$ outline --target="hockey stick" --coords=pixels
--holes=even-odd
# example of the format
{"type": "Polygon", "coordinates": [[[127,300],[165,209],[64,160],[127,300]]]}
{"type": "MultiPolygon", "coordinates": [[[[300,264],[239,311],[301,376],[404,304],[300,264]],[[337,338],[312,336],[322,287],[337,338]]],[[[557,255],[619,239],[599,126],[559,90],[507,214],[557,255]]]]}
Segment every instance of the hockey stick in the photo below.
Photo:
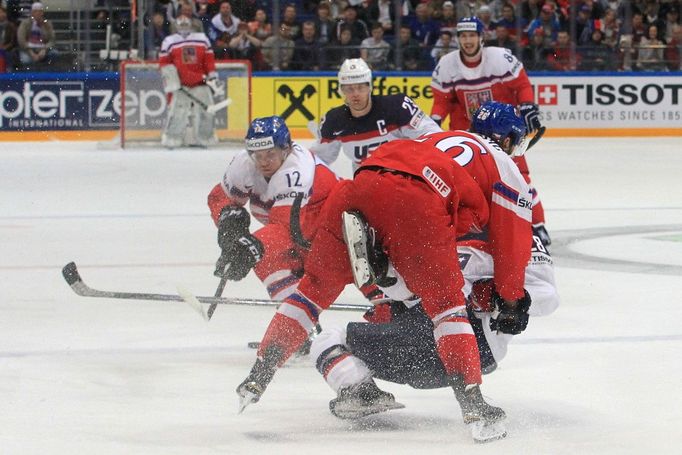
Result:
{"type": "MultiPolygon", "coordinates": [[[[227,277],[225,273],[221,278],[218,286],[215,292],[214,297],[219,298],[221,297],[227,281],[227,277]]],[[[212,303],[209,307],[207,314],[207,320],[210,320],[217,307],[218,303],[212,303]]]]}
{"type": "Polygon", "coordinates": [[[530,141],[526,150],[530,150],[542,137],[546,131],[546,127],[542,126],[537,130],[537,131],[533,138],[530,141]]]}
{"type": "Polygon", "coordinates": [[[313,120],[312,120],[307,123],[307,127],[308,131],[312,134],[315,139],[319,141],[320,137],[319,130],[319,124],[317,123],[313,120]]]}
{"type": "Polygon", "coordinates": [[[210,106],[205,103],[192,94],[183,86],[179,90],[181,91],[189,98],[203,109],[209,113],[213,114],[222,109],[230,105],[232,102],[231,98],[226,98],[223,100],[210,106]]]}
{"type": "MultiPolygon", "coordinates": [[[[174,294],[165,294],[149,293],[129,292],[107,291],[98,290],[90,287],[83,281],[74,262],[70,262],[63,267],[62,273],[66,281],[74,292],[78,295],[85,297],[118,299],[181,302],[185,301],[182,296],[174,294]]],[[[239,305],[269,307],[277,306],[283,302],[264,299],[234,298],[199,296],[195,299],[204,304],[210,304],[239,305]]],[[[370,308],[370,305],[339,303],[335,303],[329,309],[333,310],[350,311],[364,311],[370,308]]]]}
{"type": "Polygon", "coordinates": [[[302,201],[304,196],[304,192],[299,192],[296,197],[292,206],[290,214],[290,234],[292,239],[295,244],[306,250],[310,250],[311,242],[303,237],[300,221],[300,212],[302,201]]]}

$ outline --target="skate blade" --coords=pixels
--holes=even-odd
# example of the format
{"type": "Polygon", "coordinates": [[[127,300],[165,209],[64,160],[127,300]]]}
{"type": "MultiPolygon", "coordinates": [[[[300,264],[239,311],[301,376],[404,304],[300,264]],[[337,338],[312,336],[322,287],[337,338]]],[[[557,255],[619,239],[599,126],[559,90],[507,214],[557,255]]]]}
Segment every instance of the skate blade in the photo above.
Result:
{"type": "Polygon", "coordinates": [[[258,395],[252,392],[246,391],[243,396],[240,393],[240,401],[238,410],[238,414],[241,414],[245,409],[247,407],[251,404],[257,402],[259,398],[258,395]]]}
{"type": "Polygon", "coordinates": [[[394,402],[394,403],[377,406],[360,408],[353,407],[353,408],[336,407],[331,412],[336,417],[345,420],[357,419],[371,415],[398,409],[402,409],[406,407],[402,403],[394,402]]]}
{"type": "Polygon", "coordinates": [[[368,283],[372,280],[366,253],[363,246],[366,240],[362,226],[359,221],[354,215],[344,212],[342,216],[344,229],[343,230],[344,239],[347,247],[355,283],[357,287],[361,287],[368,283]]]}
{"type": "Polygon", "coordinates": [[[503,420],[491,423],[486,423],[482,421],[477,421],[468,424],[472,437],[476,443],[486,443],[505,438],[507,435],[506,427],[503,420]]]}

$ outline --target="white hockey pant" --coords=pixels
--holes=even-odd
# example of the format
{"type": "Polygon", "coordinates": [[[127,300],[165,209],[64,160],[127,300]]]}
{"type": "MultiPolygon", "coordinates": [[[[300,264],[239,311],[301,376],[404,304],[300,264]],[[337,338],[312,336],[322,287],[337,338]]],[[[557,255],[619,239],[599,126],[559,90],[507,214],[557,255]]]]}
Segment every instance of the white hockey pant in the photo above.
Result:
{"type": "Polygon", "coordinates": [[[316,363],[317,368],[331,388],[337,393],[343,388],[366,382],[371,378],[372,374],[365,362],[354,356],[349,352],[346,346],[346,327],[332,327],[324,328],[313,340],[310,351],[310,356],[316,363]]]}

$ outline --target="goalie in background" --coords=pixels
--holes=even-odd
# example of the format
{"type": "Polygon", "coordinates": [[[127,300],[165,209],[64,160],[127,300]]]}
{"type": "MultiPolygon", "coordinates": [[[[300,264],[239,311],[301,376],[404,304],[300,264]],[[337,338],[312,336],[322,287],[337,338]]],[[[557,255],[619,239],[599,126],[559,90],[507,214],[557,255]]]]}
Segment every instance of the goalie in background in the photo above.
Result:
{"type": "Polygon", "coordinates": [[[215,66],[214,54],[207,36],[203,33],[192,32],[192,24],[189,18],[182,16],[176,20],[175,25],[177,32],[165,38],[162,43],[159,59],[165,93],[169,96],[168,114],[162,137],[162,145],[170,149],[185,145],[205,147],[215,142],[214,113],[209,109],[214,103],[214,97],[225,98],[225,87],[218,78],[215,66]]]}

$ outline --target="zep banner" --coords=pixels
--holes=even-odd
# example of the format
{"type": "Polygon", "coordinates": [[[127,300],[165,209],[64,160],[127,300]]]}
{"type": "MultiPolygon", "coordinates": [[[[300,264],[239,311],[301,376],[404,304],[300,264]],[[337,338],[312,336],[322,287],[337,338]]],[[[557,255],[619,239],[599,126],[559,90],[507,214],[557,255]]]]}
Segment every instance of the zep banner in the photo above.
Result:
{"type": "MultiPolygon", "coordinates": [[[[578,75],[567,73],[551,75],[530,75],[543,122],[548,128],[547,135],[566,136],[682,135],[682,79],[680,75],[629,73],[578,75]]],[[[121,99],[118,73],[15,73],[0,76],[0,140],[39,140],[47,138],[37,134],[48,132],[50,139],[104,139],[103,134],[113,135],[119,127],[121,99]]],[[[283,116],[297,137],[309,136],[307,126],[310,120],[318,122],[328,110],[342,104],[336,77],[331,73],[289,73],[283,74],[271,73],[261,76],[256,73],[252,80],[250,96],[252,118],[277,114],[283,116]]],[[[398,75],[394,73],[376,73],[373,84],[373,92],[380,95],[404,93],[409,96],[428,114],[433,102],[429,73],[398,75]]],[[[126,110],[135,117],[141,127],[160,127],[165,110],[165,97],[160,87],[126,95],[126,110]]]]}
{"type": "MultiPolygon", "coordinates": [[[[682,76],[639,75],[623,74],[605,76],[589,75],[529,76],[534,88],[536,100],[540,107],[542,120],[548,130],[548,135],[565,136],[598,135],[682,135],[682,76]]],[[[255,77],[252,83],[252,115],[256,117],[276,114],[284,117],[290,127],[298,132],[303,132],[310,120],[318,122],[328,110],[342,104],[336,79],[332,76],[271,76],[255,77]]],[[[374,78],[373,93],[380,95],[402,93],[408,94],[428,115],[432,107],[433,97],[430,85],[430,76],[395,77],[378,75],[374,78]]]]}

